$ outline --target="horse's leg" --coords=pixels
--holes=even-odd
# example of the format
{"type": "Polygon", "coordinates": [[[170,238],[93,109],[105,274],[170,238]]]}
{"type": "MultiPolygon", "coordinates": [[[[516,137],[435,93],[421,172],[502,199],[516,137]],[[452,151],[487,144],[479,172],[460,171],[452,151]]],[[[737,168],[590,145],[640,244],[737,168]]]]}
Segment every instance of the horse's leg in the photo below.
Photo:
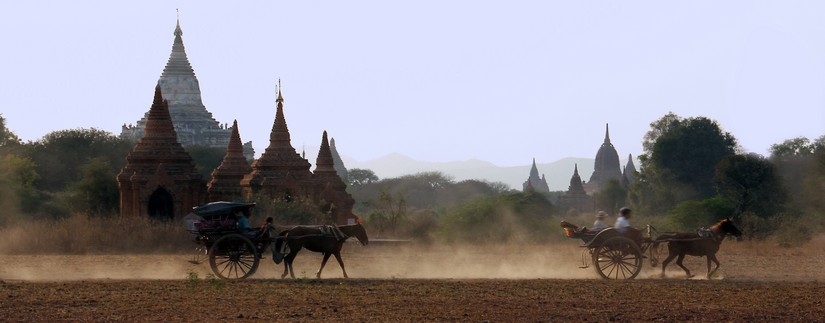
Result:
{"type": "Polygon", "coordinates": [[[284,271],[281,276],[282,279],[286,277],[289,273],[290,266],[294,257],[290,254],[283,259],[284,265],[284,271]]]}
{"type": "Polygon", "coordinates": [[[686,273],[688,278],[695,276],[693,275],[692,275],[689,269],[682,264],[683,260],[685,256],[685,253],[680,253],[676,261],[676,264],[682,268],[686,273]]]}
{"type": "Polygon", "coordinates": [[[340,251],[334,253],[335,257],[339,264],[343,272],[343,274],[344,278],[348,278],[348,276],[345,269],[344,264],[340,255],[340,251]]]}
{"type": "Polygon", "coordinates": [[[320,278],[321,274],[321,273],[331,254],[332,253],[325,252],[324,255],[321,265],[317,273],[316,274],[316,278],[320,278]]]}
{"type": "Polygon", "coordinates": [[[677,253],[671,252],[669,251],[668,257],[662,262],[662,267],[661,276],[664,277],[665,275],[665,270],[667,266],[677,255],[677,253]]]}
{"type": "Polygon", "coordinates": [[[286,277],[288,275],[289,271],[289,265],[291,262],[291,261],[288,256],[283,260],[284,264],[284,271],[281,276],[282,279],[286,277]]]}
{"type": "Polygon", "coordinates": [[[706,257],[708,258],[707,262],[708,272],[708,277],[707,275],[708,280],[710,280],[713,274],[719,269],[720,265],[720,263],[716,257],[715,254],[710,254],[706,257]],[[712,260],[715,264],[715,268],[711,271],[710,266],[712,260]]]}
{"type": "Polygon", "coordinates": [[[286,270],[288,269],[289,274],[293,279],[295,278],[293,266],[293,262],[297,255],[300,250],[300,247],[292,248],[290,245],[290,249],[294,249],[296,250],[290,252],[285,259],[285,266],[287,266],[287,268],[285,268],[285,272],[282,276],[282,278],[287,275],[286,274],[286,270]]]}

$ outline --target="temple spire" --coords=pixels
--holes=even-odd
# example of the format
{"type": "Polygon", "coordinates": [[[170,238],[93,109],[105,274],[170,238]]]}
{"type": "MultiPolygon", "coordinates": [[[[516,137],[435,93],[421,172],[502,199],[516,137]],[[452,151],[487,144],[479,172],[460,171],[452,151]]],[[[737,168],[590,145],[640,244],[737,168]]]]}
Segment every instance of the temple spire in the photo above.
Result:
{"type": "Polygon", "coordinates": [[[529,174],[530,179],[534,178],[538,178],[539,174],[539,172],[538,172],[535,158],[533,158],[531,170],[530,171],[530,176],[529,174]]]}
{"type": "Polygon", "coordinates": [[[277,92],[277,97],[276,102],[280,103],[278,104],[281,105],[282,105],[283,101],[284,101],[281,93],[281,80],[279,77],[278,81],[277,92]]]}
{"type": "MultiPolygon", "coordinates": [[[[192,68],[185,51],[185,47],[182,40],[182,35],[183,33],[181,28],[179,18],[176,23],[176,27],[174,33],[175,38],[173,44],[172,50],[166,66],[163,71],[161,77],[172,76],[185,76],[194,78],[194,71],[192,68]]],[[[200,98],[198,93],[198,103],[200,103],[200,98]]]]}
{"type": "Polygon", "coordinates": [[[290,141],[290,136],[287,125],[285,121],[283,99],[281,89],[280,80],[279,78],[277,92],[278,91],[276,116],[270,137],[270,146],[273,147],[281,146],[286,147],[292,147],[290,141]]]}
{"type": "Polygon", "coordinates": [[[605,139],[604,140],[605,143],[610,143],[609,132],[609,124],[606,123],[605,139]]]}
{"type": "Polygon", "coordinates": [[[329,143],[328,138],[327,131],[323,131],[322,140],[318,155],[316,161],[316,166],[315,173],[318,173],[319,171],[326,172],[336,172],[334,168],[334,162],[329,143]]]}
{"type": "Polygon", "coordinates": [[[176,9],[176,16],[177,14],[176,23],[176,28],[174,32],[174,34],[176,37],[176,41],[180,40],[180,38],[182,35],[182,31],[180,27],[180,18],[179,9],[176,9]]]}

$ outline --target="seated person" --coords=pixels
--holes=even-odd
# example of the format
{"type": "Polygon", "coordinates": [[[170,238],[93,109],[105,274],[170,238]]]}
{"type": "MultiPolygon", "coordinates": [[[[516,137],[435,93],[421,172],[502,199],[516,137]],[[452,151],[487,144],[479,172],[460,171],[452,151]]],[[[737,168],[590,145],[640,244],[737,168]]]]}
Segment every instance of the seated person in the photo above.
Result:
{"type": "Polygon", "coordinates": [[[236,218],[236,222],[238,230],[246,236],[255,237],[258,231],[250,228],[249,215],[250,217],[250,208],[245,208],[243,209],[238,209],[235,214],[236,218]]]}
{"type": "Polygon", "coordinates": [[[606,228],[608,228],[608,225],[603,221],[608,217],[607,213],[603,211],[599,211],[597,215],[593,225],[589,230],[592,231],[600,231],[606,228]]]}

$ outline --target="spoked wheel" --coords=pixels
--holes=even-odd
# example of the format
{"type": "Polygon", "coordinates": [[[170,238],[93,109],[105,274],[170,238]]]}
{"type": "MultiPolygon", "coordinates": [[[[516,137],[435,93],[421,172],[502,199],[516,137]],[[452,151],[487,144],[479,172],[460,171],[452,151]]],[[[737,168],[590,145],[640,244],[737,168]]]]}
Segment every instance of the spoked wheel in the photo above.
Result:
{"type": "Polygon", "coordinates": [[[255,247],[252,241],[243,235],[233,233],[223,236],[216,241],[209,250],[209,261],[213,272],[218,276],[224,279],[243,279],[248,277],[254,273],[258,267],[260,258],[257,254],[255,247]]]}
{"type": "Polygon", "coordinates": [[[207,248],[202,246],[197,246],[199,247],[196,247],[194,252],[191,258],[190,258],[189,262],[193,264],[199,264],[206,260],[208,254],[208,250],[207,248]]]}
{"type": "Polygon", "coordinates": [[[616,236],[605,240],[602,245],[596,248],[593,253],[593,262],[595,269],[599,275],[605,279],[632,279],[636,277],[641,270],[643,257],[639,246],[632,240],[628,238],[620,236],[616,236]]]}

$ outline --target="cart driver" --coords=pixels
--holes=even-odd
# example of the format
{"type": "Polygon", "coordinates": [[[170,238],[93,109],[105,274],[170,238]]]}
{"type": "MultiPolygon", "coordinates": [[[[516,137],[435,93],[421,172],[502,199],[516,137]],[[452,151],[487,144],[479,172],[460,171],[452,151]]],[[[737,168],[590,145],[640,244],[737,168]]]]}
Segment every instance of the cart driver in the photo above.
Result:
{"type": "Polygon", "coordinates": [[[627,228],[631,227],[630,220],[632,211],[628,207],[623,207],[619,210],[620,215],[617,219],[614,226],[616,230],[617,230],[621,233],[627,232],[627,228]]]}
{"type": "Polygon", "coordinates": [[[239,208],[235,214],[237,223],[237,227],[239,231],[246,235],[255,237],[256,231],[251,229],[249,219],[251,211],[252,206],[244,208],[239,208]]]}

